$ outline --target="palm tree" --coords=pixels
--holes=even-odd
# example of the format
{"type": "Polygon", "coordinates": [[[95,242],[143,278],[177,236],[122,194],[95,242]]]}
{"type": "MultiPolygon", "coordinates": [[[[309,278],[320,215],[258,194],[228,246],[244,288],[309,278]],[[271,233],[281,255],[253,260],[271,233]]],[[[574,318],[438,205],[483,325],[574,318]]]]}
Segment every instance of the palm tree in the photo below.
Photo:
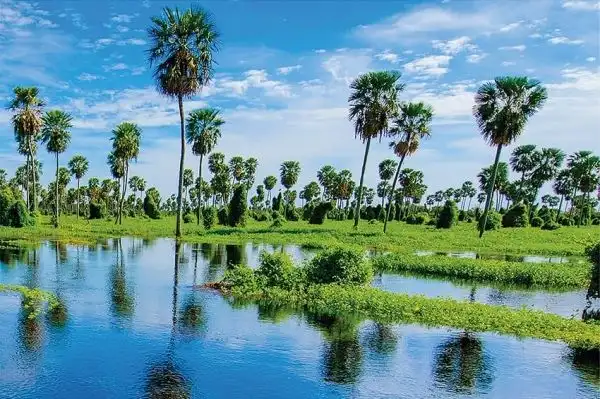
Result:
{"type": "Polygon", "coordinates": [[[513,151],[511,156],[509,162],[513,170],[518,173],[521,173],[521,177],[519,183],[519,195],[523,197],[523,188],[526,178],[526,173],[531,172],[536,166],[535,158],[537,153],[535,145],[529,144],[516,147],[513,151]]]}
{"type": "MultiPolygon", "coordinates": [[[[219,110],[208,108],[194,110],[190,113],[187,119],[186,133],[187,141],[192,147],[192,151],[194,155],[199,156],[198,178],[202,181],[202,165],[203,157],[211,153],[216,145],[221,136],[221,126],[226,122],[219,116],[219,110]]],[[[200,210],[202,203],[202,185],[198,185],[197,193],[198,197],[197,224],[199,224],[200,220],[200,210]]]]}
{"type": "Polygon", "coordinates": [[[249,191],[253,185],[255,180],[256,170],[258,166],[258,161],[255,157],[250,157],[244,161],[243,168],[244,171],[242,180],[246,187],[246,191],[249,191]]]}
{"type": "MultiPolygon", "coordinates": [[[[39,98],[39,89],[35,87],[22,87],[18,86],[13,89],[14,97],[7,108],[14,112],[12,119],[15,137],[19,145],[20,152],[27,155],[26,165],[35,166],[36,143],[39,139],[39,134],[42,127],[42,108],[44,105],[43,101],[39,98]]],[[[32,196],[32,205],[31,209],[35,211],[37,207],[36,180],[34,170],[29,175],[29,170],[27,180],[31,178],[32,196]]],[[[29,194],[27,198],[29,203],[29,194]]]]}
{"type": "Polygon", "coordinates": [[[184,200],[187,200],[188,195],[188,190],[194,183],[194,178],[192,169],[187,168],[185,169],[184,170],[183,182],[184,192],[184,200]]]}
{"type": "Polygon", "coordinates": [[[383,202],[385,198],[386,192],[387,187],[389,187],[389,181],[392,177],[394,175],[394,171],[397,165],[397,162],[391,159],[386,159],[382,161],[378,164],[379,172],[379,176],[382,182],[386,182],[381,186],[383,186],[382,199],[382,206],[384,206],[383,202]]]}
{"type": "Polygon", "coordinates": [[[529,118],[537,112],[544,104],[547,98],[546,90],[539,81],[523,77],[500,77],[491,82],[485,83],[478,90],[475,96],[475,104],[473,108],[473,112],[479,128],[484,138],[489,144],[497,147],[491,182],[488,188],[488,195],[483,216],[483,222],[480,226],[480,238],[483,234],[487,221],[497,169],[502,147],[515,141],[522,132],[529,118]]]}
{"type": "Polygon", "coordinates": [[[218,49],[218,34],[209,14],[201,8],[193,8],[180,12],[177,8],[173,9],[166,7],[161,17],[152,17],[152,26],[147,30],[151,43],[151,47],[148,52],[150,65],[156,65],[154,74],[159,92],[169,97],[177,98],[180,118],[180,129],[181,143],[178,185],[176,229],[176,237],[181,237],[181,231],[184,159],[185,155],[185,135],[183,99],[194,95],[210,82],[213,74],[214,59],[213,55],[218,49]]]}
{"type": "MultiPolygon", "coordinates": [[[[290,188],[296,184],[300,173],[301,169],[299,162],[295,161],[286,161],[281,164],[280,173],[280,177],[281,183],[286,189],[286,193],[289,192],[290,188]]],[[[286,201],[286,215],[287,213],[287,208],[288,204],[286,201]]]]}
{"type": "Polygon", "coordinates": [[[583,220],[584,210],[588,205],[584,203],[584,196],[589,204],[590,193],[596,189],[600,183],[600,177],[597,172],[600,168],[600,157],[596,156],[590,151],[585,150],[583,151],[579,151],[570,156],[567,161],[567,166],[571,172],[574,183],[574,190],[572,196],[571,196],[573,204],[577,195],[577,190],[579,190],[583,193],[579,202],[580,214],[578,220],[578,226],[580,226],[583,220]]]}
{"type": "MultiPolygon", "coordinates": [[[[113,137],[111,137],[113,151],[112,154],[116,160],[120,160],[120,164],[122,168],[121,173],[122,182],[121,195],[118,208],[118,216],[115,223],[122,224],[122,215],[123,205],[126,193],[128,178],[129,162],[138,158],[141,138],[141,129],[135,123],[127,122],[123,122],[115,127],[112,133],[113,137]]],[[[119,164],[118,161],[115,166],[119,164]]]]}
{"type": "Polygon", "coordinates": [[[68,166],[71,174],[74,175],[77,180],[77,218],[79,218],[80,192],[80,179],[87,173],[89,165],[88,160],[84,156],[80,155],[76,155],[69,161],[68,166]]]}
{"type": "MultiPolygon", "coordinates": [[[[433,107],[422,102],[416,103],[404,103],[400,105],[399,116],[394,119],[394,124],[391,133],[395,139],[390,145],[396,155],[400,157],[395,176],[392,182],[391,192],[393,193],[395,189],[399,174],[406,156],[415,153],[419,146],[420,140],[430,136],[430,126],[433,115],[433,107]]],[[[386,211],[383,231],[386,232],[392,202],[390,199],[386,211]]]]}
{"type": "MultiPolygon", "coordinates": [[[[539,191],[543,185],[545,183],[555,178],[564,160],[565,156],[564,152],[562,150],[555,148],[543,148],[534,158],[535,165],[533,170],[531,171],[530,184],[534,187],[534,192],[532,198],[530,198],[532,206],[536,202],[539,191]]],[[[533,206],[531,212],[531,216],[533,216],[533,206]]]]}
{"type": "Polygon", "coordinates": [[[137,176],[131,176],[133,177],[129,178],[129,187],[133,193],[135,198],[138,190],[139,180],[140,178],[137,176]]]}
{"type": "MultiPolygon", "coordinates": [[[[65,151],[69,144],[71,135],[69,130],[72,126],[72,117],[68,114],[59,110],[50,110],[42,118],[43,123],[41,131],[42,133],[42,142],[46,144],[47,151],[56,155],[56,182],[58,183],[59,179],[59,154],[65,151]]],[[[59,219],[59,197],[58,192],[59,186],[55,183],[55,214],[54,227],[58,227],[59,219]]]]}
{"type": "Polygon", "coordinates": [[[350,84],[351,93],[349,100],[349,119],[354,122],[355,137],[359,137],[366,145],[363,160],[357,198],[357,207],[354,217],[354,228],[358,228],[358,223],[363,192],[364,177],[371,139],[388,135],[389,119],[396,113],[398,93],[403,90],[404,85],[398,82],[401,76],[400,72],[392,71],[380,71],[378,72],[369,72],[358,77],[350,84]]]}
{"type": "Polygon", "coordinates": [[[277,179],[276,176],[271,175],[264,178],[263,183],[265,187],[265,188],[268,192],[268,201],[271,201],[272,191],[270,191],[274,188],[277,183],[277,179]]]}
{"type": "Polygon", "coordinates": [[[146,182],[144,178],[139,177],[137,187],[137,191],[140,191],[141,193],[141,198],[143,202],[144,197],[144,193],[146,189],[146,182]]]}

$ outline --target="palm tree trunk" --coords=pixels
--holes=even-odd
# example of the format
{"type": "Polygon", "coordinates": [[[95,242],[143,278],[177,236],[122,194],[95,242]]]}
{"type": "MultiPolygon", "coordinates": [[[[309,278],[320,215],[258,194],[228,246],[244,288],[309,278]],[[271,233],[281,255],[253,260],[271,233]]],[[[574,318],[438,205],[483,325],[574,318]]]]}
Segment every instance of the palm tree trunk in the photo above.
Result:
{"type": "Polygon", "coordinates": [[[123,181],[121,197],[118,208],[118,216],[115,224],[122,224],[122,213],[126,192],[128,176],[128,162],[125,162],[123,181]]]}
{"type": "Polygon", "coordinates": [[[364,177],[368,155],[369,150],[370,146],[371,138],[369,137],[366,143],[363,161],[360,180],[357,200],[356,211],[354,217],[354,228],[357,228],[359,220],[361,203],[362,202],[363,190],[364,177]]]}
{"type": "Polygon", "coordinates": [[[489,187],[485,206],[484,210],[484,214],[482,216],[483,222],[480,226],[480,232],[479,237],[481,238],[485,230],[485,225],[486,227],[488,217],[489,209],[491,204],[497,172],[502,146],[503,145],[498,145],[494,163],[494,167],[492,175],[491,183],[489,187]]]}
{"type": "Polygon", "coordinates": [[[557,214],[557,218],[560,214],[563,202],[564,196],[565,195],[561,195],[561,196],[558,209],[557,214]]]}
{"type": "Polygon", "coordinates": [[[58,183],[59,175],[59,165],[58,152],[56,152],[56,164],[55,185],[55,216],[54,227],[58,229],[59,219],[59,192],[58,188],[59,182],[58,183]]]}
{"type": "Polygon", "coordinates": [[[184,157],[185,159],[185,129],[184,125],[185,121],[184,118],[183,99],[180,94],[178,97],[178,103],[180,118],[181,151],[180,156],[178,183],[177,209],[176,224],[176,237],[180,238],[181,236],[182,203],[183,185],[184,157]]]}
{"type": "Polygon", "coordinates": [[[77,220],[79,218],[79,214],[80,196],[80,180],[81,179],[77,178],[77,208],[76,206],[77,218],[76,216],[77,220]]]}
{"type": "Polygon", "coordinates": [[[385,204],[385,190],[384,188],[382,195],[381,207],[384,208],[385,204]]]}
{"type": "Polygon", "coordinates": [[[469,200],[467,210],[471,209],[471,205],[472,197],[469,197],[469,200]]]}
{"type": "Polygon", "coordinates": [[[36,191],[36,164],[33,149],[32,137],[28,135],[29,139],[28,142],[31,161],[32,179],[32,188],[31,190],[32,194],[32,210],[35,212],[37,208],[36,191]]]}
{"type": "MultiPolygon", "coordinates": [[[[396,186],[396,185],[404,160],[407,154],[403,154],[398,165],[392,184],[391,191],[393,194],[396,186]]],[[[385,233],[387,228],[387,224],[389,219],[389,214],[391,210],[392,199],[388,200],[388,204],[385,215],[384,225],[383,232],[385,233]]],[[[407,141],[408,141],[412,138],[409,137],[407,141]]]]}
{"type": "Polygon", "coordinates": [[[198,173],[199,186],[198,187],[198,200],[197,221],[198,226],[200,222],[201,209],[202,203],[202,166],[203,154],[200,154],[199,166],[198,173]]]}

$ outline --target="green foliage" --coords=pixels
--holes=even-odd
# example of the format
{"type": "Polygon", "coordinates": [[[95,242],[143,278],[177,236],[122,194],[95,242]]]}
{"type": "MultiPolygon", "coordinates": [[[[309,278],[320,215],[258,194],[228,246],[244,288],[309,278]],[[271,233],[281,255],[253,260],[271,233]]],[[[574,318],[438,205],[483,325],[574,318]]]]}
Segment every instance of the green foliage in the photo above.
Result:
{"type": "Polygon", "coordinates": [[[561,225],[555,222],[551,221],[547,223],[544,223],[541,227],[542,230],[550,230],[550,231],[559,229],[561,226],[561,225]]]}
{"type": "Polygon", "coordinates": [[[226,207],[222,207],[218,210],[217,214],[218,224],[224,226],[228,225],[229,221],[228,209],[226,207]]]}
{"type": "Polygon", "coordinates": [[[558,223],[563,226],[573,226],[575,223],[574,219],[572,217],[563,214],[558,217],[557,220],[558,223]]]}
{"type": "Polygon", "coordinates": [[[303,206],[302,219],[306,221],[307,221],[310,219],[315,207],[315,203],[314,202],[310,202],[303,206]]]}
{"type": "Polygon", "coordinates": [[[589,284],[590,278],[589,265],[577,263],[563,263],[549,265],[544,263],[513,262],[494,260],[473,259],[443,256],[423,256],[403,254],[387,254],[373,257],[374,270],[401,273],[416,273],[420,275],[427,275],[445,277],[458,278],[475,281],[517,284],[528,286],[551,287],[585,287],[589,284]]]}
{"type": "Polygon", "coordinates": [[[183,220],[185,224],[193,223],[195,219],[193,214],[191,213],[185,213],[183,216],[183,220]]]}
{"type": "Polygon", "coordinates": [[[278,212],[274,211],[274,215],[276,215],[273,219],[273,221],[270,227],[273,228],[278,228],[282,227],[285,223],[285,218],[282,217],[278,212]]]}
{"type": "Polygon", "coordinates": [[[237,292],[254,292],[259,289],[259,283],[254,271],[248,266],[239,264],[232,267],[225,272],[222,280],[225,285],[232,287],[234,287],[237,292]]]}
{"type": "Polygon", "coordinates": [[[458,214],[458,221],[463,222],[461,221],[465,221],[467,214],[464,210],[460,210],[458,214]]]}
{"type": "Polygon", "coordinates": [[[152,219],[160,219],[161,216],[160,211],[160,203],[161,199],[158,190],[152,186],[146,193],[143,204],[144,214],[152,219]]]}
{"type": "Polygon", "coordinates": [[[11,227],[21,228],[33,224],[31,219],[25,203],[21,200],[14,201],[8,209],[6,216],[7,225],[11,227]]]}
{"type": "Polygon", "coordinates": [[[8,292],[17,293],[21,295],[23,309],[28,319],[34,319],[45,310],[51,311],[60,305],[58,299],[54,294],[37,288],[30,288],[19,285],[9,285],[0,283],[0,293],[4,293],[8,292]]]}
{"type": "Polygon", "coordinates": [[[329,211],[333,209],[333,203],[326,201],[320,203],[315,206],[309,221],[309,224],[323,224],[325,220],[326,216],[329,211]]]}
{"type": "Polygon", "coordinates": [[[102,203],[91,202],[89,206],[90,210],[89,217],[89,219],[101,219],[105,217],[106,217],[106,206],[102,203]]]}
{"type": "Polygon", "coordinates": [[[232,198],[229,205],[229,226],[234,227],[244,227],[246,224],[247,213],[247,209],[246,186],[240,184],[235,187],[232,198]]]}
{"type": "Polygon", "coordinates": [[[206,207],[202,208],[202,219],[204,228],[207,230],[211,229],[214,225],[217,217],[215,209],[212,207],[206,207]]]}
{"type": "Polygon", "coordinates": [[[299,282],[297,279],[298,274],[292,261],[288,254],[279,252],[271,254],[267,252],[262,251],[259,258],[260,266],[256,271],[256,275],[267,287],[279,287],[285,289],[292,289],[298,286],[299,282]]]}
{"type": "Polygon", "coordinates": [[[600,265],[600,242],[597,243],[592,245],[587,246],[585,250],[585,255],[589,258],[590,262],[596,265],[600,265]]]}
{"type": "Polygon", "coordinates": [[[536,216],[532,218],[531,222],[531,226],[534,227],[542,227],[544,224],[544,220],[538,216],[536,216]]]}
{"type": "Polygon", "coordinates": [[[363,252],[359,250],[340,248],[335,248],[323,251],[316,255],[310,262],[307,268],[307,278],[310,283],[321,284],[335,283],[360,285],[369,283],[372,279],[373,275],[371,264],[367,261],[363,252]]]}
{"type": "Polygon", "coordinates": [[[597,217],[592,220],[592,225],[596,225],[594,226],[600,225],[600,217],[597,217]]]}
{"type": "Polygon", "coordinates": [[[406,223],[409,224],[418,225],[425,224],[429,222],[429,215],[426,213],[423,212],[412,215],[409,215],[406,220],[406,223]]]}
{"type": "Polygon", "coordinates": [[[529,210],[526,204],[518,203],[509,208],[508,210],[502,217],[502,227],[508,228],[509,227],[527,227],[529,224],[529,210]]]}
{"type": "Polygon", "coordinates": [[[252,216],[256,221],[263,222],[271,220],[270,214],[266,211],[262,210],[258,210],[251,213],[252,216]]]}
{"type": "Polygon", "coordinates": [[[292,206],[288,206],[288,208],[286,210],[286,220],[291,221],[297,221],[301,219],[301,216],[299,212],[296,208],[292,206]]]}
{"type": "Polygon", "coordinates": [[[448,229],[452,227],[457,224],[458,218],[458,210],[456,205],[453,200],[448,200],[445,204],[440,213],[437,220],[436,227],[439,228],[444,228],[448,229]]]}
{"type": "MultiPolygon", "coordinates": [[[[491,210],[488,212],[488,216],[487,221],[485,228],[486,231],[500,229],[500,228],[502,224],[502,215],[498,212],[491,210]]],[[[481,229],[484,219],[482,216],[479,220],[478,225],[478,229],[481,229]]]]}
{"type": "Polygon", "coordinates": [[[557,222],[557,211],[554,209],[549,208],[546,206],[542,206],[537,213],[537,216],[541,218],[544,222],[544,224],[553,223],[557,222]]]}
{"type": "Polygon", "coordinates": [[[8,187],[5,187],[0,190],[0,225],[9,225],[8,218],[8,211],[12,204],[14,203],[15,199],[12,192],[8,187]]]}

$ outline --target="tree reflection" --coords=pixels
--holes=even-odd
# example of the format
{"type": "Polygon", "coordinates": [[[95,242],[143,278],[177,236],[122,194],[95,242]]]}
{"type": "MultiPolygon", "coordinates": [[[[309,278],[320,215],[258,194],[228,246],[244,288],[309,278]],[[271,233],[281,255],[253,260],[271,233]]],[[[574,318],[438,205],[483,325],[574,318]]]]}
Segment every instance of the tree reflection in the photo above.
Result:
{"type": "Polygon", "coordinates": [[[112,266],[110,274],[110,284],[111,310],[116,317],[125,318],[130,318],[134,312],[135,303],[132,288],[128,287],[122,246],[119,239],[117,242],[116,259],[112,266]]]}
{"type": "Polygon", "coordinates": [[[324,380],[340,384],[352,384],[356,382],[361,375],[363,357],[358,335],[358,326],[360,322],[359,317],[349,316],[336,316],[319,314],[308,311],[306,315],[308,323],[316,327],[321,330],[327,342],[325,344],[323,351],[323,370],[324,380]]]}
{"type": "Polygon", "coordinates": [[[31,304],[26,303],[26,301],[22,299],[18,328],[18,336],[22,348],[28,352],[38,352],[40,349],[43,343],[45,333],[43,324],[40,317],[34,313],[31,304]]]}
{"type": "MultiPolygon", "coordinates": [[[[180,309],[179,326],[179,331],[186,335],[198,335],[203,334],[206,330],[206,314],[203,303],[193,290],[192,290],[185,300],[181,310],[180,309]]],[[[197,268],[199,252],[198,244],[194,244],[192,248],[192,252],[194,260],[193,285],[195,287],[197,283],[197,268]]]]}
{"type": "Polygon", "coordinates": [[[175,343],[175,334],[178,327],[177,314],[179,265],[181,245],[178,241],[175,246],[173,290],[172,293],[172,326],[171,333],[166,354],[162,360],[152,365],[146,377],[145,398],[154,399],[186,399],[191,397],[191,385],[176,365],[174,357],[175,343]]]}
{"type": "Polygon", "coordinates": [[[573,367],[578,373],[583,380],[599,387],[600,387],[600,350],[596,349],[570,349],[568,357],[571,362],[573,367]]]}
{"type": "Polygon", "coordinates": [[[582,316],[583,320],[600,320],[600,263],[595,263],[592,267],[592,276],[588,290],[586,294],[586,305],[583,311],[582,316]]]}
{"type": "Polygon", "coordinates": [[[370,349],[376,353],[382,355],[388,355],[393,354],[396,350],[398,338],[392,326],[379,323],[374,323],[367,336],[367,344],[370,349]]]}
{"type": "Polygon", "coordinates": [[[488,390],[493,379],[493,373],[491,359],[484,353],[482,342],[477,337],[466,332],[452,337],[437,347],[435,353],[434,376],[436,383],[448,391],[453,393],[472,394],[476,392],[481,393],[488,390]]]}
{"type": "Polygon", "coordinates": [[[288,319],[289,317],[298,312],[298,311],[291,306],[290,305],[275,303],[271,301],[259,301],[257,304],[258,315],[258,319],[262,321],[270,322],[276,324],[280,323],[288,319]]]}
{"type": "Polygon", "coordinates": [[[246,264],[247,262],[245,248],[243,245],[225,245],[226,259],[227,265],[228,267],[233,265],[246,264]]]}

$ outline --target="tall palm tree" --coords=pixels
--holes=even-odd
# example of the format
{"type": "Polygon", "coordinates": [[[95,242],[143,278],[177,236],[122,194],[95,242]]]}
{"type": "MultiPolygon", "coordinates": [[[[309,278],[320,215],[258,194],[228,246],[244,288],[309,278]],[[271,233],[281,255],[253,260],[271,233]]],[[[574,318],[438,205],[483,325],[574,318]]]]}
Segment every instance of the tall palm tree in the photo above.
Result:
{"type": "Polygon", "coordinates": [[[129,122],[123,122],[116,126],[112,133],[111,141],[113,150],[112,153],[116,159],[120,160],[122,169],[122,178],[121,197],[119,201],[118,214],[115,224],[122,224],[122,215],[123,205],[126,193],[128,178],[129,162],[138,158],[142,131],[135,123],[129,122]]]}
{"type": "Polygon", "coordinates": [[[360,205],[362,201],[364,177],[371,139],[388,135],[389,119],[396,113],[398,93],[402,91],[405,86],[399,82],[401,75],[398,71],[379,71],[377,72],[369,72],[358,77],[350,85],[351,93],[349,99],[349,119],[354,122],[355,137],[359,137],[365,144],[365,149],[357,198],[357,208],[354,215],[354,228],[358,228],[360,205]]]}
{"type": "Polygon", "coordinates": [[[516,147],[512,153],[509,162],[513,170],[518,173],[521,173],[521,177],[519,183],[519,195],[523,197],[523,188],[526,178],[526,174],[534,169],[536,165],[535,159],[537,154],[536,145],[531,144],[516,147]]]}
{"type": "MultiPolygon", "coordinates": [[[[192,145],[192,150],[195,156],[199,156],[199,162],[198,175],[201,182],[202,177],[202,164],[203,158],[212,152],[218,140],[221,136],[221,126],[226,122],[219,116],[219,110],[211,108],[196,109],[190,113],[187,119],[186,134],[187,142],[192,145]]],[[[202,185],[198,185],[197,193],[198,197],[197,224],[199,224],[200,220],[200,210],[202,203],[202,185]]]]}
{"type": "MultiPolygon", "coordinates": [[[[286,193],[289,193],[290,188],[296,184],[298,180],[301,169],[299,161],[286,161],[281,164],[280,171],[280,179],[281,183],[286,189],[286,193]]],[[[288,203],[286,200],[286,216],[287,212],[288,203]]]]}
{"type": "Polygon", "coordinates": [[[180,127],[181,145],[178,184],[176,228],[176,236],[181,237],[181,231],[184,159],[185,153],[185,127],[183,99],[194,95],[210,82],[213,74],[214,59],[213,55],[218,49],[218,34],[209,14],[201,8],[193,8],[180,12],[177,8],[173,9],[166,7],[161,17],[152,17],[152,25],[148,30],[152,48],[148,49],[150,66],[155,65],[154,75],[158,90],[168,97],[177,98],[180,117],[180,127]]]}
{"type": "Polygon", "coordinates": [[[59,221],[59,154],[64,152],[67,148],[70,142],[71,135],[69,129],[72,128],[72,117],[68,114],[59,110],[50,110],[42,118],[43,123],[41,131],[42,135],[42,141],[46,146],[48,152],[56,154],[56,173],[55,196],[55,214],[54,227],[58,227],[59,221]]]}
{"type": "Polygon", "coordinates": [[[579,203],[580,212],[578,220],[578,226],[580,226],[583,220],[584,210],[589,204],[590,193],[595,190],[600,182],[600,177],[598,173],[600,169],[600,157],[596,156],[590,151],[586,150],[582,151],[579,151],[570,156],[567,161],[567,166],[571,173],[574,181],[574,190],[571,197],[574,202],[579,189],[582,193],[579,203]],[[587,198],[587,204],[584,204],[583,197],[587,198]]]}
{"type": "Polygon", "coordinates": [[[80,192],[80,179],[87,173],[89,165],[88,160],[84,156],[80,155],[76,155],[69,161],[68,166],[71,174],[74,175],[77,180],[77,218],[79,218],[80,192]]]}
{"type": "MultiPolygon", "coordinates": [[[[26,164],[33,168],[36,164],[35,157],[37,147],[35,143],[39,140],[39,136],[42,126],[42,108],[44,105],[43,101],[39,98],[39,89],[35,87],[22,87],[18,86],[13,89],[14,97],[9,104],[8,109],[14,112],[12,119],[15,137],[19,145],[20,152],[26,154],[27,158],[26,164]]],[[[31,210],[35,211],[37,207],[36,182],[36,173],[32,170],[30,175],[29,169],[27,175],[27,180],[31,179],[32,195],[32,203],[31,210]]],[[[27,199],[29,203],[29,193],[27,199]]]]}
{"type": "Polygon", "coordinates": [[[272,190],[275,186],[277,184],[277,180],[276,176],[274,176],[270,175],[270,176],[265,177],[263,181],[265,188],[268,192],[268,199],[266,200],[270,201],[271,199],[272,194],[272,190]]]}
{"type": "Polygon", "coordinates": [[[483,215],[483,222],[480,226],[480,238],[483,234],[487,221],[497,169],[502,147],[514,142],[524,129],[528,119],[536,113],[544,104],[547,98],[547,92],[540,82],[526,77],[509,77],[497,77],[493,82],[487,82],[480,87],[475,96],[475,104],[473,108],[474,115],[482,135],[489,144],[497,147],[491,182],[488,188],[488,194],[483,215]]]}
{"type": "MultiPolygon", "coordinates": [[[[415,103],[404,103],[399,105],[399,116],[394,119],[391,131],[394,139],[390,145],[396,155],[400,157],[400,161],[397,168],[392,183],[391,192],[394,193],[399,174],[406,156],[411,155],[417,151],[420,140],[430,136],[430,126],[433,115],[433,108],[429,105],[419,102],[415,103]]],[[[390,199],[386,211],[383,231],[386,232],[392,202],[390,199]]]]}
{"type": "Polygon", "coordinates": [[[382,195],[382,206],[384,206],[383,202],[385,198],[387,185],[389,187],[389,180],[393,177],[395,169],[397,165],[397,162],[391,159],[386,159],[382,161],[378,164],[379,172],[379,176],[382,182],[386,183],[381,185],[384,187],[382,195]]]}

